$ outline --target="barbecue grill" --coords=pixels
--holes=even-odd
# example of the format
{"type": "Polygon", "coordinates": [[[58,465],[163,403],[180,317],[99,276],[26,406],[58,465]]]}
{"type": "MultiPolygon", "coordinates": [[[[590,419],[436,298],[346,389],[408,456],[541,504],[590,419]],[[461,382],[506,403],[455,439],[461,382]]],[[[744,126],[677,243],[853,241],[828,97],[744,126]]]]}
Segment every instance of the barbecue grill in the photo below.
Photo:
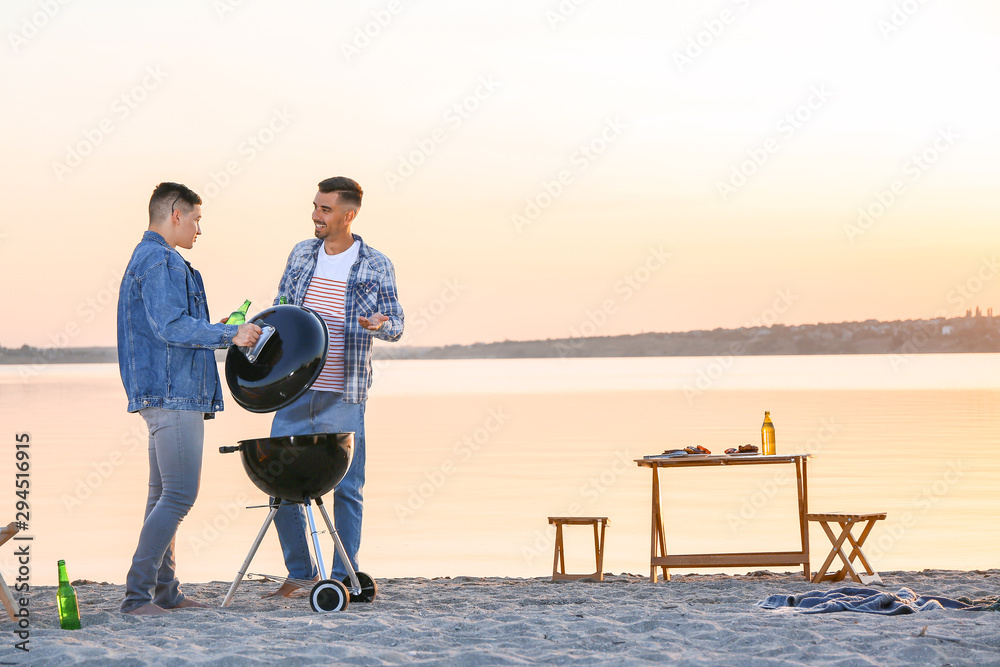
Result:
{"type": "MultiPolygon", "coordinates": [[[[244,470],[255,486],[272,498],[267,516],[222,605],[228,606],[271,524],[282,501],[304,505],[320,575],[326,572],[312,507],[315,502],[333,540],[335,549],[348,572],[343,581],[324,579],[313,585],[309,598],[313,611],[329,612],[345,610],[350,602],[372,602],[377,594],[377,584],[368,574],[355,571],[322,499],[343,479],[351,465],[354,449],[354,433],[309,434],[242,440],[238,445],[220,447],[220,453],[240,452],[244,470]]],[[[234,398],[244,408],[253,412],[271,412],[291,403],[308,390],[319,374],[327,355],[327,328],[321,317],[310,309],[301,306],[280,305],[261,312],[249,321],[264,327],[273,327],[268,339],[247,350],[231,346],[226,359],[226,378],[234,398]]],[[[309,586],[313,581],[268,576],[273,579],[309,586]]]]}

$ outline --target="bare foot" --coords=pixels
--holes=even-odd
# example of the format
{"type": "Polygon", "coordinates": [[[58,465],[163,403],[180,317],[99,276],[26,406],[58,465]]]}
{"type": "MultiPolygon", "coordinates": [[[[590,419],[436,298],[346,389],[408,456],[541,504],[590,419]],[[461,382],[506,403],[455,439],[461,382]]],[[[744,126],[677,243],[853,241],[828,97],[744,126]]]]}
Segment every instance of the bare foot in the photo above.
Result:
{"type": "MultiPolygon", "coordinates": [[[[308,591],[303,590],[301,586],[292,582],[286,581],[275,591],[262,596],[263,598],[276,597],[300,597],[308,594],[308,591]]],[[[318,576],[311,581],[320,581],[318,576]]]]}
{"type": "Polygon", "coordinates": [[[168,612],[162,608],[150,602],[130,611],[123,613],[139,616],[151,616],[167,614],[168,612]]]}
{"type": "Polygon", "coordinates": [[[187,608],[206,608],[210,607],[210,605],[188,598],[184,598],[183,600],[173,607],[167,609],[171,610],[175,610],[187,608]]]}

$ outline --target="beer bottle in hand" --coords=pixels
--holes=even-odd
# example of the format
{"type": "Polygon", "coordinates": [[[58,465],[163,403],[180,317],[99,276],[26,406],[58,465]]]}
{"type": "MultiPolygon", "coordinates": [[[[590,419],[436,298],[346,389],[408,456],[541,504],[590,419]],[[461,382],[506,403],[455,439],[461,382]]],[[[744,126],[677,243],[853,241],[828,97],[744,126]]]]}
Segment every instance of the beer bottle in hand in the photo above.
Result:
{"type": "Polygon", "coordinates": [[[64,560],[58,560],[58,579],[57,600],[61,629],[74,630],[81,628],[77,597],[74,589],[69,582],[64,560]]]}
{"type": "Polygon", "coordinates": [[[245,300],[241,307],[237,310],[232,312],[229,318],[226,322],[227,325],[238,325],[246,323],[246,317],[251,301],[249,300],[245,300]]]}

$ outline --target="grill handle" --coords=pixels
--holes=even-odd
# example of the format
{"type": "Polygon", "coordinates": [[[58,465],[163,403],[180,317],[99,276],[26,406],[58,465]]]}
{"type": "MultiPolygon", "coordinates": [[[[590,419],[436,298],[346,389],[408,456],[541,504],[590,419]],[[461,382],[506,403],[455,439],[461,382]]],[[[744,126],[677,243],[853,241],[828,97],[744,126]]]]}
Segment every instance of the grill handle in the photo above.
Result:
{"type": "Polygon", "coordinates": [[[219,452],[224,454],[229,453],[240,451],[244,448],[242,444],[237,446],[223,446],[219,448],[219,452]]]}

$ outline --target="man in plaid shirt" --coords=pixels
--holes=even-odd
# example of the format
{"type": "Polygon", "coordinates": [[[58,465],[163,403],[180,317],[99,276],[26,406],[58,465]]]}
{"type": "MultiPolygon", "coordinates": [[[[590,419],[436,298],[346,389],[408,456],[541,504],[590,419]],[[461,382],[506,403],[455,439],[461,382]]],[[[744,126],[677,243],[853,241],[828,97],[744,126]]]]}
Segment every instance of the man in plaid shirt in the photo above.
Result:
{"type": "MultiPolygon", "coordinates": [[[[312,217],[316,238],[297,243],[291,253],[279,284],[275,305],[284,296],[290,304],[303,305],[317,311],[327,324],[330,336],[328,357],[320,376],[303,396],[274,414],[271,437],[330,432],[355,432],[353,463],[334,494],[334,522],[355,571],[361,535],[365,457],[364,411],[371,380],[371,353],[373,338],[394,342],[401,337],[405,323],[398,297],[392,261],[351,232],[351,226],[360,209],[363,192],[357,182],[344,176],[322,180],[314,200],[312,217]]],[[[318,580],[318,571],[310,554],[303,509],[299,504],[282,504],[274,518],[290,579],[318,580]]],[[[348,572],[336,553],[330,577],[344,582],[348,572]]],[[[288,581],[271,595],[288,596],[299,587],[288,581]]]]}

